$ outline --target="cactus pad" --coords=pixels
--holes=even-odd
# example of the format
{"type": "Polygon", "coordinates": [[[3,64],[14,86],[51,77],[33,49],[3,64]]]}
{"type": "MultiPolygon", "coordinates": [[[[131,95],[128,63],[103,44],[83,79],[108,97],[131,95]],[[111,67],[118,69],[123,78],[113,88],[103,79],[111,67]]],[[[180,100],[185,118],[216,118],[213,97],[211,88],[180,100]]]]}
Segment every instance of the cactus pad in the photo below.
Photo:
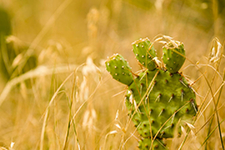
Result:
{"type": "Polygon", "coordinates": [[[156,64],[153,58],[156,57],[156,53],[154,48],[148,38],[144,38],[146,39],[141,39],[132,43],[133,47],[133,51],[135,55],[137,60],[146,68],[149,70],[154,70],[156,68],[156,64]]]}
{"type": "Polygon", "coordinates": [[[152,140],[149,138],[144,138],[140,140],[138,144],[138,148],[142,150],[149,150],[150,148],[154,148],[154,150],[164,150],[167,148],[164,146],[167,146],[163,143],[164,142],[158,139],[153,141],[154,142],[152,143],[152,140]],[[151,144],[154,144],[152,146],[151,145],[151,144]]]}
{"type": "Polygon", "coordinates": [[[132,72],[131,74],[131,69],[128,63],[121,55],[117,54],[116,54],[112,56],[104,63],[106,63],[106,67],[109,72],[110,72],[114,79],[115,79],[127,85],[130,85],[133,81],[132,72]]]}
{"type": "Polygon", "coordinates": [[[163,48],[163,60],[168,71],[172,73],[174,73],[178,72],[178,71],[182,66],[185,60],[185,54],[184,45],[178,41],[171,41],[173,42],[168,42],[163,48]]]}
{"type": "Polygon", "coordinates": [[[184,55],[185,55],[183,44],[177,41],[168,42],[163,49],[164,54],[163,59],[164,63],[166,66],[167,70],[163,68],[159,68],[155,63],[152,57],[157,57],[154,49],[149,50],[151,45],[149,40],[147,39],[137,41],[133,43],[134,53],[139,62],[147,69],[139,73],[137,77],[133,79],[130,67],[120,54],[114,55],[106,61],[106,68],[115,79],[127,85],[128,85],[128,90],[125,96],[125,102],[129,115],[141,137],[139,144],[139,148],[143,150],[151,148],[162,150],[167,149],[162,141],[163,138],[170,138],[174,137],[176,131],[181,132],[181,125],[186,122],[190,122],[197,112],[197,106],[195,101],[196,97],[195,93],[188,83],[184,76],[178,72],[185,59],[184,55]],[[143,56],[145,57],[138,57],[143,56]]]}

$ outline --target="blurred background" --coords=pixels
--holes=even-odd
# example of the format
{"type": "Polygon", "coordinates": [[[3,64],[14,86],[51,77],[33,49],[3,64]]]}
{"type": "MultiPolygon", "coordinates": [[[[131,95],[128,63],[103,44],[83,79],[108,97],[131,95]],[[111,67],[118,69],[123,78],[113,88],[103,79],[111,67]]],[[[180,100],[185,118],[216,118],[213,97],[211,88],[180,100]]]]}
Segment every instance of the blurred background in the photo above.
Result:
{"type": "MultiPolygon", "coordinates": [[[[193,81],[200,80],[194,87],[200,95],[197,100],[199,105],[205,98],[207,103],[211,99],[206,92],[208,88],[196,68],[190,67],[192,65],[209,63],[215,69],[203,70],[209,74],[206,75],[211,82],[211,86],[217,91],[221,85],[224,65],[224,60],[209,62],[213,56],[224,53],[224,48],[212,48],[215,44],[215,37],[224,47],[225,39],[225,0],[219,0],[41,0],[37,1],[31,0],[0,0],[0,85],[0,147],[7,149],[13,147],[17,149],[78,149],[79,145],[83,149],[120,149],[136,149],[137,139],[132,137],[129,141],[123,140],[131,135],[121,131],[126,124],[127,117],[123,102],[124,86],[111,79],[104,69],[104,60],[115,53],[120,53],[128,60],[135,71],[140,69],[131,50],[131,43],[137,39],[147,37],[152,41],[162,35],[167,35],[184,43],[187,59],[182,71],[193,81]],[[53,69],[43,73],[39,70],[28,76],[22,76],[30,70],[34,70],[42,65],[53,69]],[[75,70],[76,72],[65,85],[63,81],[75,70]],[[53,93],[57,93],[54,103],[49,107],[53,93]],[[63,83],[63,87],[58,94],[57,88],[63,83]],[[63,72],[57,73],[59,67],[64,67],[63,72]],[[120,111],[119,121],[115,118],[120,111]],[[118,124],[122,128],[118,132],[118,124]],[[114,137],[108,138],[112,133],[114,137]],[[70,119],[76,114],[75,119],[70,119]],[[69,127],[70,121],[73,127],[69,127]],[[213,76],[216,72],[218,76],[213,76]]],[[[214,104],[208,103],[213,106],[204,115],[200,129],[212,112],[214,104]]],[[[155,47],[160,57],[162,44],[155,43],[155,47]]],[[[203,136],[202,132],[198,145],[203,142],[207,135],[203,136]]],[[[134,131],[133,126],[129,125],[129,130],[134,131]]],[[[205,135],[211,128],[207,126],[205,135]]],[[[214,138],[219,138],[217,133],[214,138]]],[[[220,98],[225,98],[223,94],[220,98]]]]}

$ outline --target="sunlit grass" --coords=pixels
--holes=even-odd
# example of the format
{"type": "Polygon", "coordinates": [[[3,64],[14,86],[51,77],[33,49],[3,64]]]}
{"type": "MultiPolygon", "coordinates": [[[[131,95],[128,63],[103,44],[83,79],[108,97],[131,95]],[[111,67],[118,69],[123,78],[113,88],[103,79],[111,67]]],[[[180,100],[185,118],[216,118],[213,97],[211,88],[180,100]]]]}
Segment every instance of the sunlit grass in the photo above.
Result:
{"type": "MultiPolygon", "coordinates": [[[[137,149],[137,142],[140,137],[127,114],[127,110],[124,103],[124,96],[127,88],[116,81],[105,71],[104,60],[115,53],[120,53],[126,57],[135,71],[140,69],[131,50],[131,43],[140,38],[149,37],[152,41],[159,35],[165,34],[173,37],[183,42],[186,50],[187,60],[181,70],[192,86],[197,95],[197,103],[200,108],[192,126],[190,125],[189,130],[183,130],[182,136],[167,140],[168,145],[171,150],[180,148],[190,150],[222,149],[221,141],[224,141],[225,129],[224,74],[224,38],[219,31],[223,32],[220,22],[216,22],[215,27],[201,26],[210,21],[202,17],[199,9],[206,8],[206,3],[202,4],[200,8],[193,4],[190,8],[184,1],[181,9],[178,2],[153,1],[153,5],[149,10],[141,4],[137,5],[132,0],[98,1],[83,2],[79,1],[74,2],[70,0],[59,1],[40,1],[33,4],[22,1],[15,2],[11,1],[7,2],[0,1],[9,11],[12,16],[13,35],[11,39],[17,46],[19,41],[28,47],[26,53],[32,53],[37,56],[38,66],[32,70],[16,75],[8,81],[0,79],[0,149],[59,149],[90,150],[95,149],[108,150],[137,149]],[[195,14],[201,15],[196,20],[203,23],[198,25],[193,18],[195,14]],[[182,8],[188,11],[182,14],[182,8]],[[178,12],[175,11],[174,7],[179,8],[178,12]]],[[[16,56],[13,62],[16,67],[22,65],[22,60],[30,57],[24,53],[16,56]]],[[[213,4],[214,17],[218,17],[215,0],[213,4]]],[[[155,46],[159,54],[162,54],[157,42],[155,46]]]]}

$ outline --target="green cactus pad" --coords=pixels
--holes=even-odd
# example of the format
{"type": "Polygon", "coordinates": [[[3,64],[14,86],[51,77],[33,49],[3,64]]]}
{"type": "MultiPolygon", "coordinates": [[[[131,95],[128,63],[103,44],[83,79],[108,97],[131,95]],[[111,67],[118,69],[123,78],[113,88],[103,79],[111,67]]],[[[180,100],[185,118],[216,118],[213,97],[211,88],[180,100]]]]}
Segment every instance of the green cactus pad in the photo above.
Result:
{"type": "Polygon", "coordinates": [[[139,149],[144,150],[149,150],[151,148],[155,150],[167,150],[167,147],[166,149],[164,142],[159,139],[153,141],[153,145],[151,147],[152,141],[150,138],[144,138],[140,140],[138,144],[139,149]]]}
{"type": "Polygon", "coordinates": [[[153,71],[146,71],[145,73],[141,73],[139,77],[135,79],[133,83],[129,87],[129,93],[133,94],[127,94],[126,99],[126,104],[130,112],[130,116],[134,116],[132,119],[138,131],[142,137],[150,137],[151,134],[155,135],[158,133],[157,137],[162,138],[169,138],[174,136],[175,125],[178,123],[179,119],[191,120],[196,113],[197,109],[195,101],[195,94],[192,89],[188,85],[186,80],[179,74],[171,74],[170,72],[157,69],[153,71]]]}
{"type": "Polygon", "coordinates": [[[108,59],[106,62],[105,61],[107,72],[108,70],[113,77],[115,79],[120,82],[124,84],[129,85],[133,82],[133,77],[131,71],[131,69],[128,63],[122,56],[118,54],[115,54],[109,58],[108,59]]]}
{"type": "Polygon", "coordinates": [[[181,43],[177,41],[170,41],[172,42],[168,42],[163,48],[163,61],[165,65],[165,66],[169,72],[174,73],[178,72],[178,71],[182,66],[185,60],[185,54],[184,45],[181,43]]]}
{"type": "Polygon", "coordinates": [[[156,68],[156,64],[153,58],[156,57],[156,53],[154,48],[148,38],[144,38],[146,39],[141,39],[136,41],[132,43],[133,49],[133,51],[135,55],[137,60],[146,68],[150,70],[154,70],[156,68]]]}

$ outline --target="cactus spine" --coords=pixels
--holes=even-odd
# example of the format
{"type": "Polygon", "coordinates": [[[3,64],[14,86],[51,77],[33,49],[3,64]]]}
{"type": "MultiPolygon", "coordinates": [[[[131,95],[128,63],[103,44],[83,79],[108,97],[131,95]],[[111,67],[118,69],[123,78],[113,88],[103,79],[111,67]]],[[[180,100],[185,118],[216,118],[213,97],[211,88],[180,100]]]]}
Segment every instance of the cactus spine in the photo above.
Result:
{"type": "Polygon", "coordinates": [[[136,41],[133,44],[133,51],[137,59],[146,69],[140,73],[135,78],[132,76],[131,69],[128,64],[121,55],[117,54],[109,58],[106,62],[106,68],[115,79],[128,86],[128,90],[125,99],[126,106],[129,112],[129,116],[130,116],[141,137],[138,147],[142,150],[154,149],[161,150],[167,149],[163,141],[164,138],[170,138],[174,137],[176,127],[178,127],[178,131],[180,132],[182,121],[190,121],[197,112],[197,108],[195,100],[196,97],[194,92],[184,77],[178,72],[185,60],[185,53],[183,45],[180,42],[171,40],[163,47],[163,60],[166,68],[161,68],[155,63],[154,59],[156,55],[154,48],[149,40],[146,37],[145,39],[136,41]]]}

